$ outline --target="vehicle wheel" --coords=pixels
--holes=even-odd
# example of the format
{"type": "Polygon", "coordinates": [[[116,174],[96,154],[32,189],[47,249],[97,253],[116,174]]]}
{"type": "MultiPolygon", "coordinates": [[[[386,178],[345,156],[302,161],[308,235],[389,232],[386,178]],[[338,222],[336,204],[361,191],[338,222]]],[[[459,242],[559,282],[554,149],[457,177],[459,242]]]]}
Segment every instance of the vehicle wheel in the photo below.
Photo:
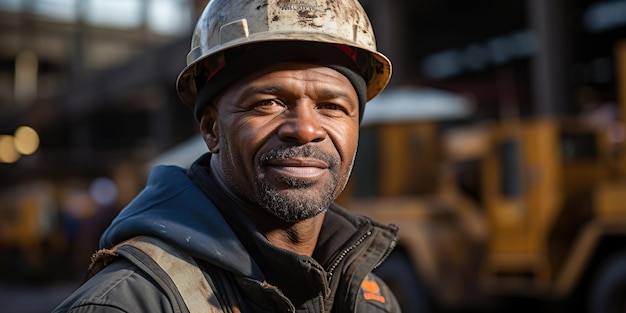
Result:
{"type": "Polygon", "coordinates": [[[384,263],[379,266],[374,272],[378,276],[386,283],[393,292],[397,299],[403,312],[414,312],[419,313],[426,312],[430,312],[430,308],[428,302],[428,297],[425,290],[408,257],[403,251],[393,251],[384,263]]]}
{"type": "Polygon", "coordinates": [[[590,313],[603,313],[626,312],[626,251],[622,251],[609,258],[600,269],[593,281],[589,294],[589,305],[590,313]]]}

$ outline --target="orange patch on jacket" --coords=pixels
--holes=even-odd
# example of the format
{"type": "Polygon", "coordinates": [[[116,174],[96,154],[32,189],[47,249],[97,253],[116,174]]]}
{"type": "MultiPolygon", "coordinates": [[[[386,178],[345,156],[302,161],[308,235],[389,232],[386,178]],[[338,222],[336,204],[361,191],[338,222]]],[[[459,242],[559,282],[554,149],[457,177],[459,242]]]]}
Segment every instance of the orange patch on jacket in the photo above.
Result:
{"type": "Polygon", "coordinates": [[[365,278],[362,283],[361,286],[362,291],[363,289],[363,295],[364,299],[377,301],[383,303],[385,303],[385,298],[381,294],[380,288],[378,284],[374,281],[367,278],[365,278]]]}

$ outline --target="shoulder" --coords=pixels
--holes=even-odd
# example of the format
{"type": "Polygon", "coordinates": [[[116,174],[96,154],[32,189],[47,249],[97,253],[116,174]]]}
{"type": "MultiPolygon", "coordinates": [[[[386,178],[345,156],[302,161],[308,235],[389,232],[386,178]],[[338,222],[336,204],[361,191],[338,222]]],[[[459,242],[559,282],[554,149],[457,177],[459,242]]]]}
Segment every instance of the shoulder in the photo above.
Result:
{"type": "Polygon", "coordinates": [[[401,312],[398,302],[388,286],[379,277],[372,273],[369,273],[361,283],[359,295],[357,295],[356,312],[379,312],[392,313],[401,312]]]}
{"type": "Polygon", "coordinates": [[[136,266],[127,260],[121,258],[105,268],[83,284],[71,295],[53,311],[54,313],[69,312],[75,313],[100,312],[158,312],[167,313],[172,312],[171,305],[167,297],[150,276],[147,275],[136,266]]]}

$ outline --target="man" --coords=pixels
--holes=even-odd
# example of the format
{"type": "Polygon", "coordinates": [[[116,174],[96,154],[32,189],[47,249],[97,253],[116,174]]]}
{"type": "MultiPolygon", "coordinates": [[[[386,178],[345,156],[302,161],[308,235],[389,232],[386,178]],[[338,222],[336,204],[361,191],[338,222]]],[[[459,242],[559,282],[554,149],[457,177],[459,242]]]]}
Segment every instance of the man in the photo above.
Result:
{"type": "Polygon", "coordinates": [[[383,282],[370,272],[390,254],[397,241],[395,226],[383,226],[365,217],[347,212],[333,203],[347,183],[356,153],[360,120],[365,102],[379,93],[388,82],[391,69],[389,61],[376,50],[372,31],[364,11],[356,0],[325,1],[253,0],[212,0],[204,11],[195,30],[187,65],[178,79],[178,90],[182,100],[193,108],[210,153],[199,158],[189,170],[162,166],[154,169],[143,192],[121,212],[101,238],[102,250],[95,254],[88,281],[57,308],[58,312],[399,312],[397,302],[383,282]]]}

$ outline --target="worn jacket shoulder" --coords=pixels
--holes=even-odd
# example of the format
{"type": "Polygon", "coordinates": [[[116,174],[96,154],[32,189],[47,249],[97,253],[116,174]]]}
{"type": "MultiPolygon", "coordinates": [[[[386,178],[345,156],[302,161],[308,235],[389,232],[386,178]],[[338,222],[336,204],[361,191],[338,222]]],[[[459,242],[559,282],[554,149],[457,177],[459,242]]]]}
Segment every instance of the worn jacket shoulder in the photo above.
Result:
{"type": "Polygon", "coordinates": [[[55,313],[69,312],[74,313],[153,312],[172,313],[171,305],[164,293],[152,279],[132,263],[124,259],[120,259],[104,269],[82,285],[52,312],[55,313]]]}

